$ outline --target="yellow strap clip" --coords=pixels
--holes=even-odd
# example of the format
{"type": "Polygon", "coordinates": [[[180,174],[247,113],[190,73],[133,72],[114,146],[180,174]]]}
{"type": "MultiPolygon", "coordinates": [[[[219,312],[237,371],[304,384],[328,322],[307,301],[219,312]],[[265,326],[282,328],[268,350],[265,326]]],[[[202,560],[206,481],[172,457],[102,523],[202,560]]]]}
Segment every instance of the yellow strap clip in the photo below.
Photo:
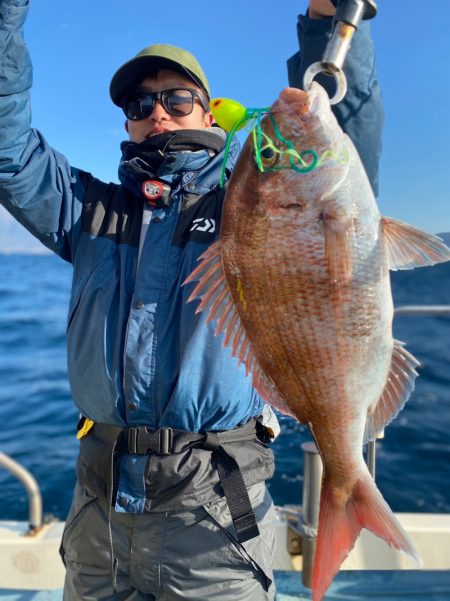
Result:
{"type": "Polygon", "coordinates": [[[94,421],[90,419],[86,418],[85,418],[82,426],[78,431],[76,437],[79,440],[88,434],[88,433],[92,428],[94,425],[94,421]]]}

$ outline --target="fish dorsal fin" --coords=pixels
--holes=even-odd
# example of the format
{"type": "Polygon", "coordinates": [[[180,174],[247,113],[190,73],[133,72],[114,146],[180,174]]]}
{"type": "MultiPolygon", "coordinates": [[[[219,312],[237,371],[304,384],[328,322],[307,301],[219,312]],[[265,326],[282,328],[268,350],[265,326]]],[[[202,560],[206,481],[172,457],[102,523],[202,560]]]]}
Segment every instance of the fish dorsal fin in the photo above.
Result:
{"type": "Polygon", "coordinates": [[[224,346],[230,346],[232,356],[236,357],[240,363],[245,364],[246,374],[252,373],[252,385],[260,396],[267,402],[283,413],[293,416],[292,412],[285,403],[274,384],[263,371],[255,354],[250,340],[247,335],[229,289],[222,267],[220,241],[211,245],[205,253],[199,259],[200,263],[184,282],[183,285],[193,282],[198,281],[187,302],[197,299],[202,299],[195,312],[208,311],[207,324],[211,321],[216,322],[215,336],[224,333],[224,346]]]}
{"type": "Polygon", "coordinates": [[[366,425],[366,429],[364,437],[364,444],[370,440],[374,440],[387,424],[392,421],[403,408],[414,388],[414,381],[417,376],[416,367],[420,366],[416,358],[406,350],[401,342],[394,340],[394,346],[392,356],[390,372],[383,392],[377,404],[369,414],[366,425]]]}
{"type": "Polygon", "coordinates": [[[443,262],[450,260],[450,250],[438,236],[432,235],[410,225],[387,217],[382,217],[381,221],[389,267],[391,270],[410,269],[422,266],[428,266],[443,262]]]}

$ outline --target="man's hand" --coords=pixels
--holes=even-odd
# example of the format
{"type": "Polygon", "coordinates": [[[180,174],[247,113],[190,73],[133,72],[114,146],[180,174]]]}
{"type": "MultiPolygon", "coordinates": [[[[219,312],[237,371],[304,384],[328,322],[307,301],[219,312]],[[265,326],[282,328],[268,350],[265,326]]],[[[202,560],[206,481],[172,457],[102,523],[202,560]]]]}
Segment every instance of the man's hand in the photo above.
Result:
{"type": "Polygon", "coordinates": [[[327,17],[334,15],[336,9],[331,0],[310,0],[309,9],[309,17],[317,19],[327,17]]]}

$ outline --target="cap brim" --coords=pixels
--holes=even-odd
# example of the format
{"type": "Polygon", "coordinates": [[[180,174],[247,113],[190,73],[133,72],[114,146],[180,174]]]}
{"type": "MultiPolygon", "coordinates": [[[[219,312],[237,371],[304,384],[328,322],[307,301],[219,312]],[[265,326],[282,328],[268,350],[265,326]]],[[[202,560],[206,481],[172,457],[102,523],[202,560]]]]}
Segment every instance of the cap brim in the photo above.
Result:
{"type": "Polygon", "coordinates": [[[206,95],[209,99],[209,94],[197,77],[193,73],[183,66],[176,62],[164,57],[152,56],[138,56],[126,63],[116,72],[111,81],[110,88],[110,95],[113,102],[120,107],[125,96],[131,92],[148,76],[162,69],[169,69],[177,72],[190,79],[205,92],[206,95]]]}

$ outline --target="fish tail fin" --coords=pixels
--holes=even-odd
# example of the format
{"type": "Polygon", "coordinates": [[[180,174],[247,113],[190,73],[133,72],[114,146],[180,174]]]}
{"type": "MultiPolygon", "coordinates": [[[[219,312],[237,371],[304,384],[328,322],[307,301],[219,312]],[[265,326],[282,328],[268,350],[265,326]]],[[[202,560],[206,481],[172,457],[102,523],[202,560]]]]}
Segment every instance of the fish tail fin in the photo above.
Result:
{"type": "Polygon", "coordinates": [[[349,498],[343,490],[333,487],[326,475],[323,482],[320,505],[319,524],[312,578],[313,601],[320,601],[339,570],[341,565],[353,547],[362,528],[368,529],[392,546],[409,554],[420,567],[420,557],[413,543],[383,498],[367,470],[356,482],[349,498]]]}

